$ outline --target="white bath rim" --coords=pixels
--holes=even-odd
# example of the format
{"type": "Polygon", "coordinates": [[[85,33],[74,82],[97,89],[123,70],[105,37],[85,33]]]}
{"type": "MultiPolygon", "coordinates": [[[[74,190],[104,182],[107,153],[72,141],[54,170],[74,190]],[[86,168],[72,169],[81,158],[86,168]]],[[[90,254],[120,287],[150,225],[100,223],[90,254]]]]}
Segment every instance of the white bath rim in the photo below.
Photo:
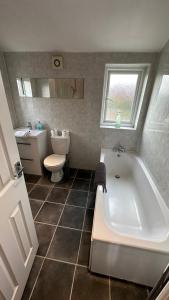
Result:
{"type": "MultiPolygon", "coordinates": [[[[169,210],[166,204],[152,178],[152,176],[146,167],[143,161],[133,152],[129,153],[123,155],[129,155],[136,159],[138,164],[142,169],[154,193],[160,207],[165,220],[166,225],[168,228],[168,232],[164,240],[160,240],[150,241],[150,240],[124,234],[117,231],[110,226],[107,221],[105,212],[104,201],[105,201],[101,186],[98,186],[97,191],[96,197],[96,201],[94,215],[92,233],[92,242],[97,241],[130,247],[139,248],[144,250],[146,249],[155,252],[159,252],[169,254],[169,210]]],[[[101,161],[104,162],[105,153],[107,150],[112,151],[111,149],[102,149],[101,154],[101,161]]]]}

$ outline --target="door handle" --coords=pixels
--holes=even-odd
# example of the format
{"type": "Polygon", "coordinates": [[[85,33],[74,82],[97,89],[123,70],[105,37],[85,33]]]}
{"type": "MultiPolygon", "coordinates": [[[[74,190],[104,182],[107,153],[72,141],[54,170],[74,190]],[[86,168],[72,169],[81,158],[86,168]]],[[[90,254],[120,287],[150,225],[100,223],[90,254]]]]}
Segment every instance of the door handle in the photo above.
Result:
{"type": "Polygon", "coordinates": [[[21,164],[20,161],[17,161],[14,165],[14,175],[15,179],[16,179],[20,178],[23,174],[23,169],[24,169],[21,164]]]}

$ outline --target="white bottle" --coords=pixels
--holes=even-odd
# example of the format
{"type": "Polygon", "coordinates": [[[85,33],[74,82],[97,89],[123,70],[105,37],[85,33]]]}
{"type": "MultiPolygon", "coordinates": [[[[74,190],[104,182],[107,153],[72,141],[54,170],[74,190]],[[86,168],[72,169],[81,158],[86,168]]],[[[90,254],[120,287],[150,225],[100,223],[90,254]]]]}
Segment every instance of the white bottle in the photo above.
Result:
{"type": "Polygon", "coordinates": [[[51,137],[54,137],[54,130],[51,130],[51,137]]]}
{"type": "Polygon", "coordinates": [[[59,133],[58,128],[54,128],[54,135],[57,136],[58,136],[58,131],[59,133]]]}
{"type": "Polygon", "coordinates": [[[63,130],[62,131],[62,135],[63,137],[67,137],[69,135],[69,131],[65,129],[63,130]]]}
{"type": "Polygon", "coordinates": [[[120,128],[121,126],[121,116],[120,111],[118,111],[116,116],[115,125],[116,128],[120,128]]]}

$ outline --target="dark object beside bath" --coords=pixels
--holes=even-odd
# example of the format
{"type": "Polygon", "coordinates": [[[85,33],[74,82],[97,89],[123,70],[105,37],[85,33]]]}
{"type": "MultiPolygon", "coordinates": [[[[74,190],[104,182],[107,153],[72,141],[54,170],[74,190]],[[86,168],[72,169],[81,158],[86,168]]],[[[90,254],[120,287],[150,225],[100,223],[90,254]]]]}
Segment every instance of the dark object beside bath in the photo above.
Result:
{"type": "Polygon", "coordinates": [[[69,179],[70,175],[70,167],[69,158],[67,158],[63,169],[64,173],[64,179],[69,179]]]}
{"type": "Polygon", "coordinates": [[[103,162],[99,162],[97,165],[95,174],[94,183],[94,191],[96,191],[98,185],[102,185],[103,189],[103,192],[107,192],[106,185],[106,168],[104,163],[103,162]]]}
{"type": "Polygon", "coordinates": [[[169,263],[168,265],[164,271],[161,277],[150,293],[147,299],[145,300],[153,300],[157,299],[157,298],[167,283],[168,283],[169,279],[169,263]]]}

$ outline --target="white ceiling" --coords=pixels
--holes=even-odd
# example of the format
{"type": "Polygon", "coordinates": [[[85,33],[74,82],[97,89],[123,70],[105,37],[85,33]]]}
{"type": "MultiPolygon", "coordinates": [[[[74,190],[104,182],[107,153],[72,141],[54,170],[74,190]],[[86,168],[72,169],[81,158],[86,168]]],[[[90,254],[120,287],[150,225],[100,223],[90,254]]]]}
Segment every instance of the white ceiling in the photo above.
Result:
{"type": "Polygon", "coordinates": [[[169,37],[169,0],[0,0],[0,49],[6,51],[52,51],[87,52],[120,51],[159,51],[164,45],[169,37]]]}

